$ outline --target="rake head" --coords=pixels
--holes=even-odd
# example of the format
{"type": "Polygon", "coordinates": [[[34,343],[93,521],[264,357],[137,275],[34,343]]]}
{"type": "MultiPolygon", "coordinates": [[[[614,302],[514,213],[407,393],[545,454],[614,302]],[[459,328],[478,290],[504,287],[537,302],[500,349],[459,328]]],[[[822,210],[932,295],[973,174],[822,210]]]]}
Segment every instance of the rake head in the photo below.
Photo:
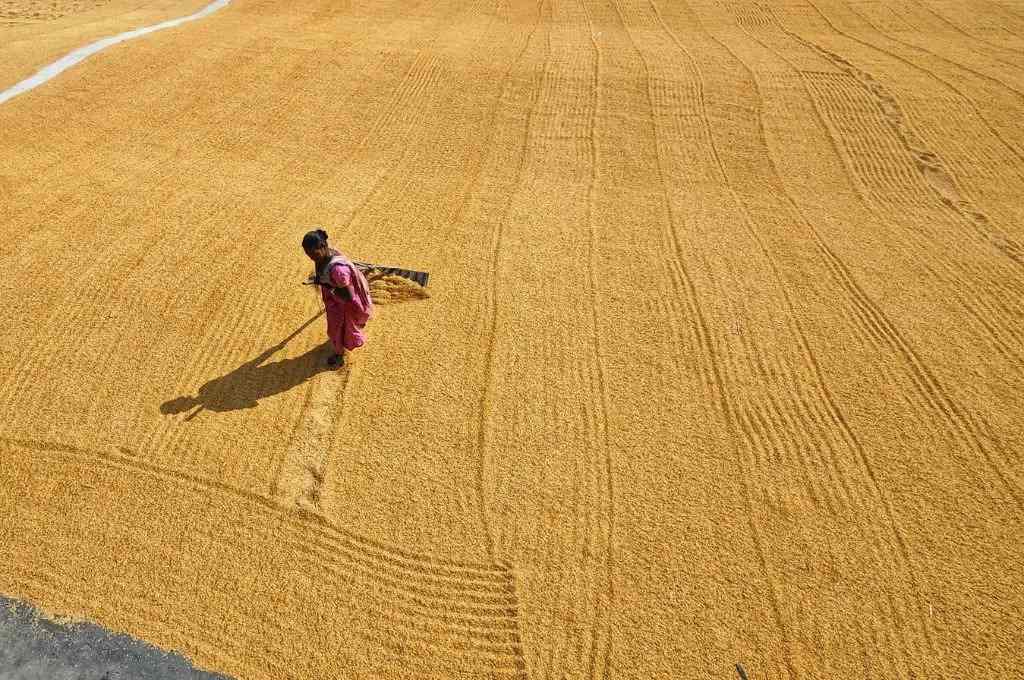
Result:
{"type": "Polygon", "coordinates": [[[413,281],[422,287],[426,287],[429,279],[429,273],[425,272],[360,262],[353,262],[357,267],[361,268],[369,281],[381,277],[389,275],[396,275],[413,281]]]}

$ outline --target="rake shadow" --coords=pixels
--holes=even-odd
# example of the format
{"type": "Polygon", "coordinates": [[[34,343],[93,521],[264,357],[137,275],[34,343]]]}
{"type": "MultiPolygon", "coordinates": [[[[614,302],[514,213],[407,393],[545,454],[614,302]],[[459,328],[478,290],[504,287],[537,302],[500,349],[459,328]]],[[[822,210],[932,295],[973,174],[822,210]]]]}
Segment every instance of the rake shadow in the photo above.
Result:
{"type": "Polygon", "coordinates": [[[185,419],[190,420],[204,410],[215,412],[225,412],[256,407],[261,399],[285,392],[301,384],[318,373],[331,370],[323,361],[332,351],[328,343],[316,347],[299,356],[270,363],[264,363],[324,313],[320,312],[308,320],[283,340],[229,373],[209,381],[199,388],[197,395],[176,397],[165,402],[160,406],[160,412],[166,415],[177,414],[199,407],[185,419]]]}

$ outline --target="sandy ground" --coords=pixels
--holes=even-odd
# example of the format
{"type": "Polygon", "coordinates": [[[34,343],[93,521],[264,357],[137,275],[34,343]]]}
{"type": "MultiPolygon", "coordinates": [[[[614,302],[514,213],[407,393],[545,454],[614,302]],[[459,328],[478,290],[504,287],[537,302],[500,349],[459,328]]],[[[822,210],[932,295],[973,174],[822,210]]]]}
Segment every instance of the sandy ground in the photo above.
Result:
{"type": "MultiPolygon", "coordinates": [[[[1018,677],[1024,637],[1024,227],[1024,7],[1008,0],[721,2],[383,0],[375,3],[236,1],[213,17],[112,48],[0,108],[0,593],[129,633],[236,678],[735,677],[738,662],[752,680],[792,678],[1018,677]],[[297,240],[309,228],[322,225],[351,257],[429,271],[431,298],[381,306],[366,346],[339,372],[322,371],[325,333],[297,240]]],[[[15,82],[97,27],[68,18],[0,50],[0,81],[15,82]]],[[[101,9],[106,27],[136,28],[126,2],[101,9]]],[[[185,14],[203,3],[166,3],[137,10],[185,14]]]]}

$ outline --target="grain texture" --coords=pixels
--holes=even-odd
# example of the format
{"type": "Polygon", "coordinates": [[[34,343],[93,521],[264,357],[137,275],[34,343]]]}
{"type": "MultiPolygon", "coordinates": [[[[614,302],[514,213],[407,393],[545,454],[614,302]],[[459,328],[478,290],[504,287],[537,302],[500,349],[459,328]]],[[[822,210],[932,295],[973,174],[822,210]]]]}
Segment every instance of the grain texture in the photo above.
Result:
{"type": "MultiPolygon", "coordinates": [[[[741,668],[750,679],[1018,677],[1024,616],[1024,7],[1009,0],[790,0],[384,0],[373,2],[235,0],[213,16],[109,48],[0,108],[0,594],[180,651],[200,667],[239,678],[730,678],[741,668]],[[400,279],[375,282],[378,309],[368,339],[340,371],[327,371],[324,323],[298,239],[320,225],[349,257],[430,272],[429,295],[400,279]]],[[[43,22],[0,26],[0,88],[89,41],[192,12],[205,3],[109,1],[43,22]]]]}

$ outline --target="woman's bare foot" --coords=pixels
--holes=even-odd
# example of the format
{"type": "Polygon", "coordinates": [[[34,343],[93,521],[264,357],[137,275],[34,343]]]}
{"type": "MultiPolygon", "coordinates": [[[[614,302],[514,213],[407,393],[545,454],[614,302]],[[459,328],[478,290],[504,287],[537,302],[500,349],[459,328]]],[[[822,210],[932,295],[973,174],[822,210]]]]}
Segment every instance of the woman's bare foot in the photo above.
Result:
{"type": "Polygon", "coordinates": [[[333,368],[341,368],[344,364],[344,355],[336,353],[330,356],[327,360],[327,365],[333,368]]]}

